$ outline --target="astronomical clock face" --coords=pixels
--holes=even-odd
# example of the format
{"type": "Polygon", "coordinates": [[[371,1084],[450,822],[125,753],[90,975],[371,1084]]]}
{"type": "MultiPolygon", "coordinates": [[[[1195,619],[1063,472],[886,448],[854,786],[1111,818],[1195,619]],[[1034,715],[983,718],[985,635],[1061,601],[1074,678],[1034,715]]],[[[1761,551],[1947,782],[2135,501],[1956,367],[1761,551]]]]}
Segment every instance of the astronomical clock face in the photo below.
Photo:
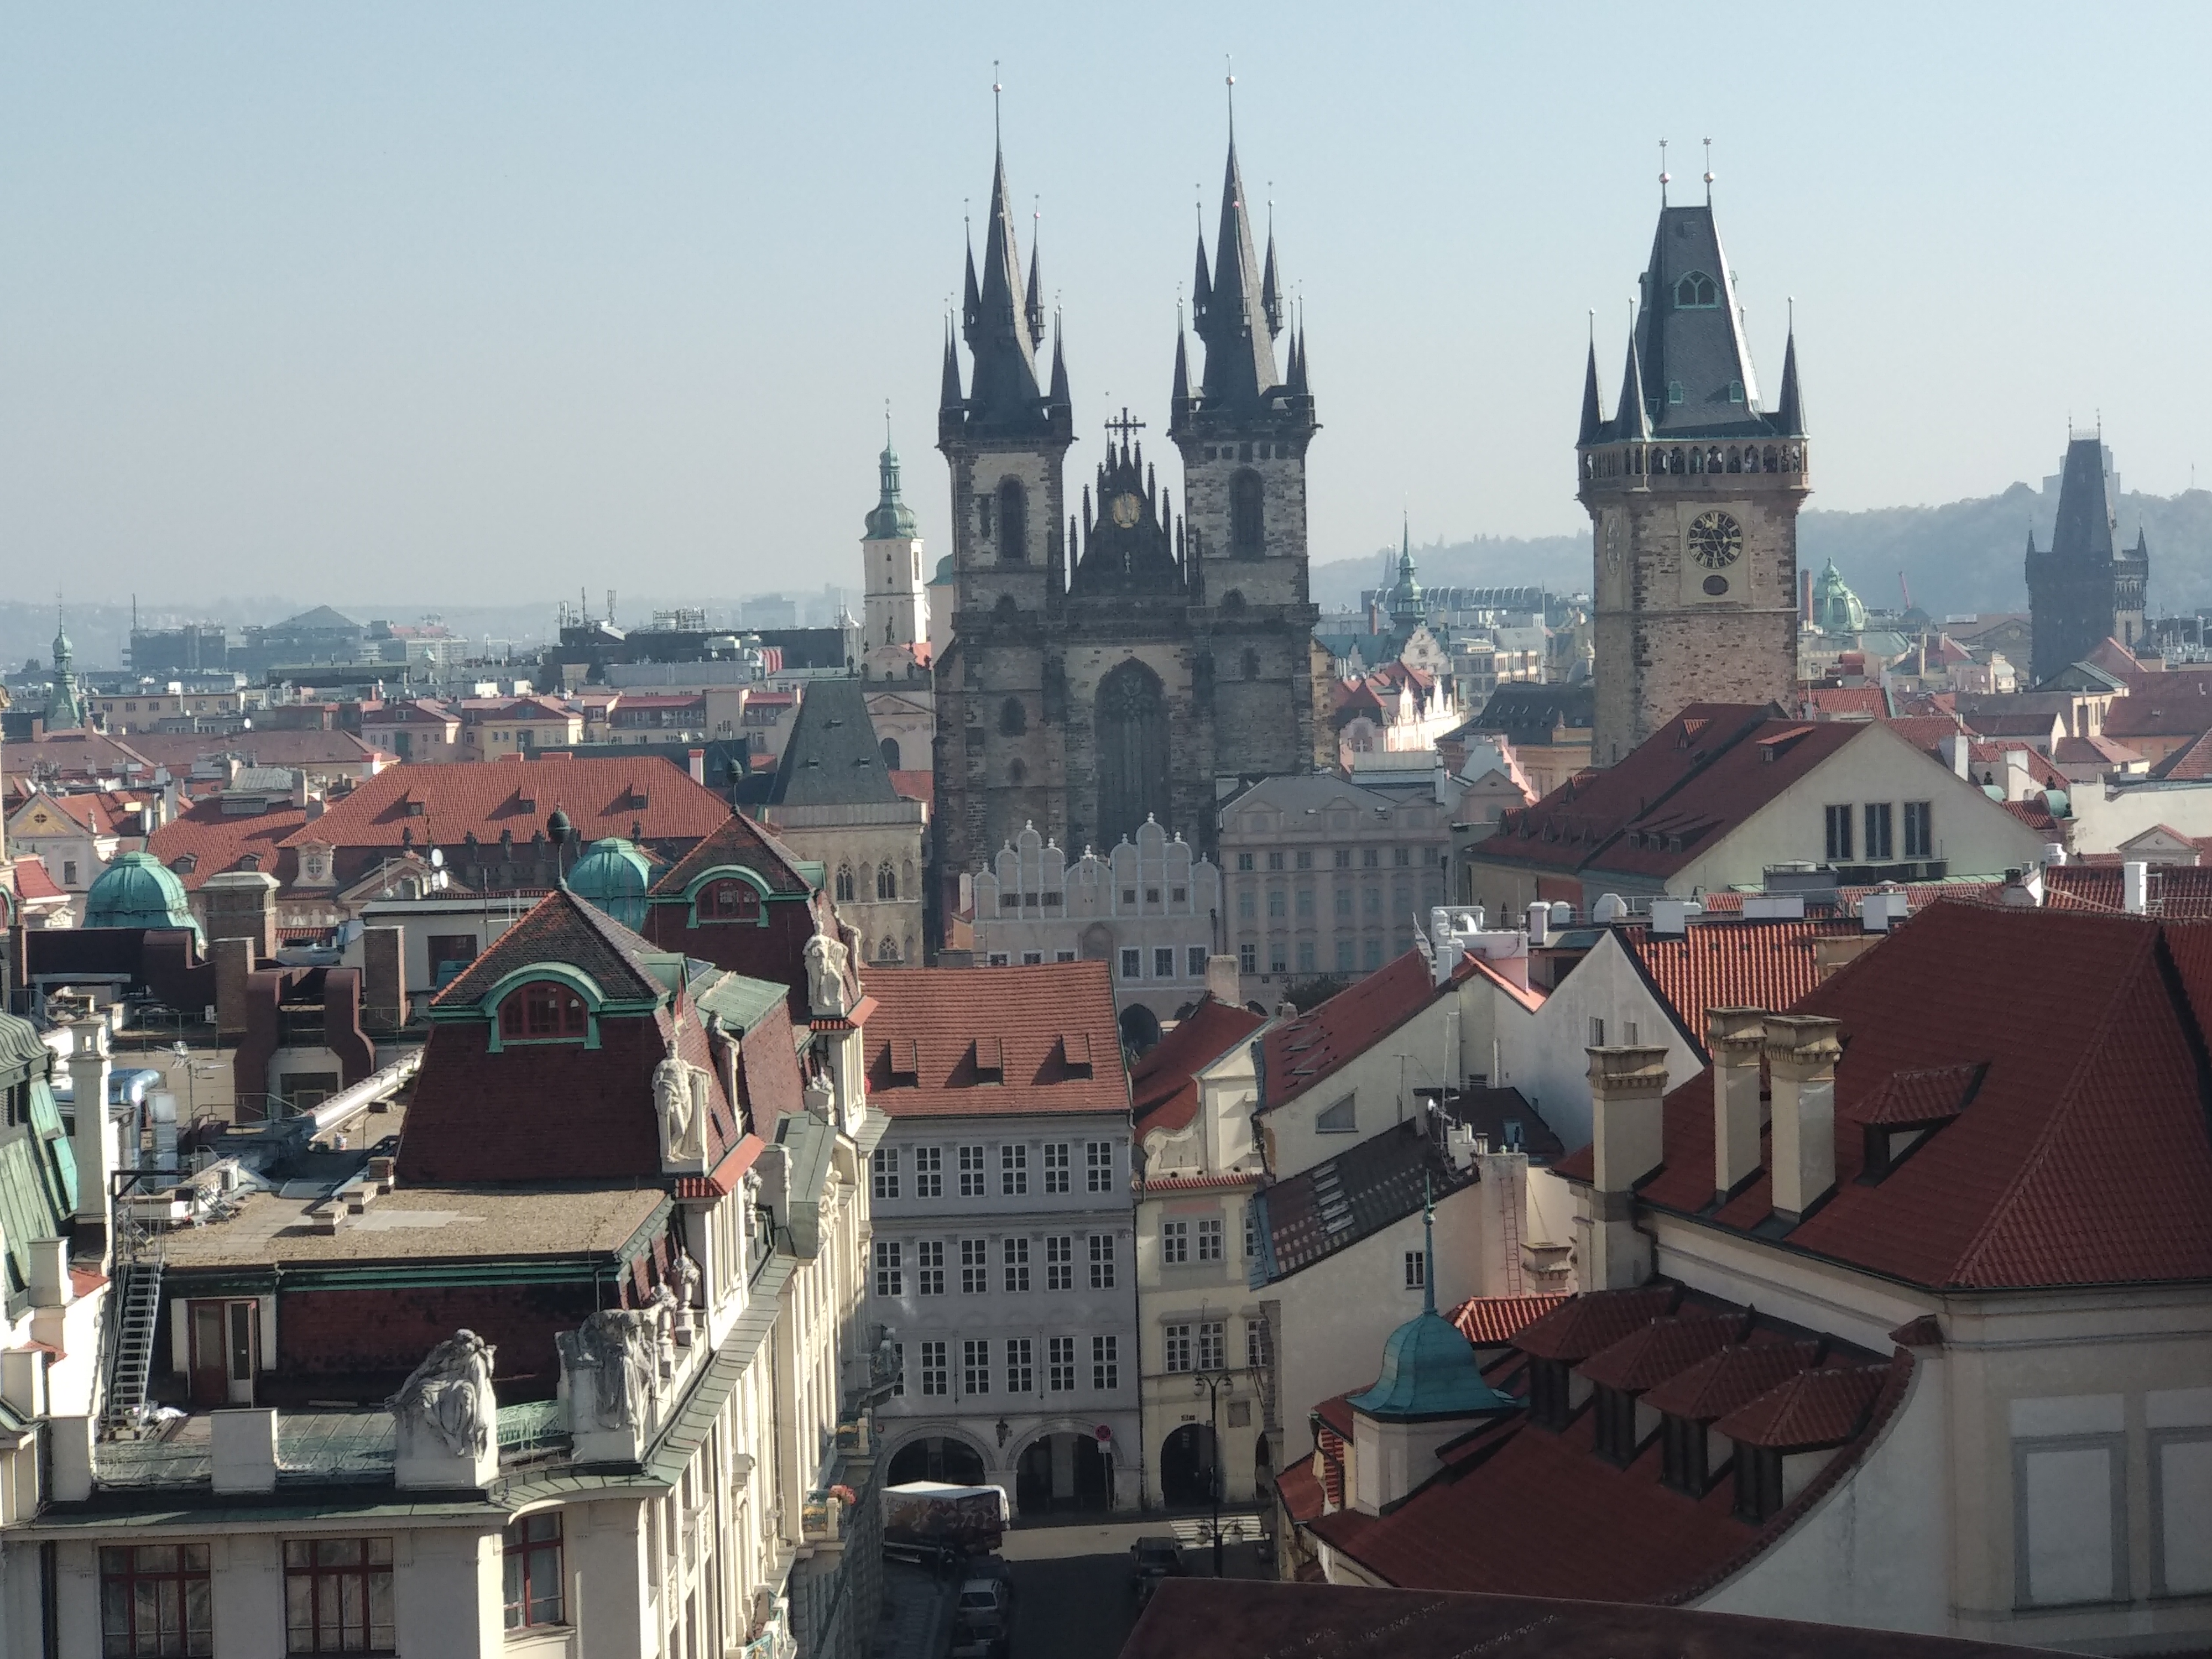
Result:
{"type": "Polygon", "coordinates": [[[1689,553],[1698,564],[1710,571],[1722,571],[1734,565],[1741,556],[1742,543],[1741,526],[1729,514],[1717,511],[1708,511],[1698,515],[1690,525],[1687,539],[1689,553]]]}
{"type": "Polygon", "coordinates": [[[1141,514],[1141,501],[1135,494],[1123,493],[1115,496],[1109,505],[1109,513],[1114,523],[1124,529],[1133,528],[1138,522],[1141,514]]]}

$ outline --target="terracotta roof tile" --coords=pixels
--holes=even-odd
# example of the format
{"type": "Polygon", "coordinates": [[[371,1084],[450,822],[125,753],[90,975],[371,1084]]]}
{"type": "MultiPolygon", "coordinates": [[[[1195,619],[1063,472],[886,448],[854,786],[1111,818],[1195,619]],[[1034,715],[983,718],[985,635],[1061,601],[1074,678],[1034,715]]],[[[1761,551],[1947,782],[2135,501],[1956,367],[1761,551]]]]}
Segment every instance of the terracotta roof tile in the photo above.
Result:
{"type": "Polygon", "coordinates": [[[1936,1123],[1957,1115],[1972,1099],[1988,1068],[1984,1063],[1898,1071],[1848,1111],[1850,1121],[1876,1126],[1915,1126],[1936,1123]]]}
{"type": "Polygon", "coordinates": [[[17,896],[27,902],[66,897],[66,890],[55,883],[42,860],[36,857],[26,855],[15,860],[9,866],[17,896]]]}
{"type": "Polygon", "coordinates": [[[646,964],[647,959],[665,954],[564,887],[544,897],[433,998],[434,1006],[476,1002],[515,969],[539,962],[567,964],[588,975],[608,996],[623,999],[659,999],[667,989],[646,964]]]}
{"type": "MultiPolygon", "coordinates": [[[[1416,951],[1408,951],[1300,1016],[1275,1024],[1264,1037],[1261,1110],[1273,1110],[1316,1086],[1438,997],[1431,963],[1416,951]]],[[[1473,972],[1473,958],[1463,958],[1457,973],[1460,977],[1473,972]]]]}
{"type": "Polygon", "coordinates": [[[252,867],[289,886],[297,876],[297,853],[284,843],[308,822],[307,809],[288,804],[257,813],[225,812],[225,801],[218,795],[197,803],[149,837],[148,851],[177,873],[186,890],[197,889],[215,874],[246,868],[246,859],[256,860],[252,867]],[[189,868],[179,867],[189,859],[189,868]]]}
{"type": "Polygon", "coordinates": [[[1679,1286],[1662,1284],[1636,1290],[1577,1295],[1523,1328],[1515,1340],[1515,1346],[1528,1355],[1577,1364],[1655,1319],[1672,1314],[1682,1296],[1679,1286]]]}
{"type": "Polygon", "coordinates": [[[1693,1421],[1711,1423],[1755,1400],[1820,1360],[1822,1346],[1817,1342],[1754,1342],[1727,1345],[1660,1382],[1644,1393],[1642,1403],[1654,1410],[1693,1421]]]}
{"type": "Polygon", "coordinates": [[[1019,1113],[1127,1111],[1129,1093],[1107,963],[1082,962],[988,969],[872,969],[866,984],[878,1006],[864,1032],[871,1103],[894,1117],[1019,1113]],[[978,1042],[986,1039],[1000,1044],[1003,1081],[988,1081],[976,1068],[978,1042]],[[1070,1032],[1089,1037],[1090,1064],[1070,1065],[1062,1040],[1070,1032]],[[892,1071],[893,1045],[906,1045],[917,1072],[892,1071]]]}
{"type": "Polygon", "coordinates": [[[1714,1426],[1722,1434],[1747,1444],[1781,1450],[1808,1450],[1840,1444],[1858,1434],[1889,1376],[1889,1367],[1856,1367],[1849,1369],[1803,1370],[1718,1420],[1714,1426]]]}
{"type": "Polygon", "coordinates": [[[2140,685],[2112,702],[2106,709],[2102,729],[2106,737],[2121,741],[2146,737],[2196,737],[2212,729],[2212,674],[2203,671],[2176,670],[2154,675],[2145,675],[2140,685]]]}
{"type": "Polygon", "coordinates": [[[189,773],[197,761],[234,757],[246,765],[309,770],[342,768],[364,778],[380,766],[388,767],[390,759],[350,732],[319,729],[259,728],[222,735],[186,732],[131,734],[130,744],[153,766],[165,766],[179,778],[189,773]]]}
{"type": "Polygon", "coordinates": [[[1474,1169],[1462,1171],[1443,1155],[1435,1140],[1408,1121],[1368,1137],[1337,1156],[1266,1187],[1256,1199],[1267,1255],[1262,1268],[1267,1282],[1275,1282],[1349,1247],[1390,1224],[1420,1212],[1427,1192],[1439,1200],[1475,1182],[1474,1169]]]}
{"type": "Polygon", "coordinates": [[[1820,983],[1820,971],[1813,941],[1824,937],[1852,937],[1862,933],[1862,923],[1844,916],[1825,920],[1765,920],[1692,922],[1682,937],[1662,937],[1641,925],[1618,929],[1620,943],[1698,1054],[1705,1054],[1707,1014],[1711,1008],[1753,1006],[1779,1011],[1790,1006],[1820,983]]]}
{"type": "Polygon", "coordinates": [[[734,865],[752,870],[768,881],[770,892],[799,895],[812,892],[812,885],[800,872],[799,856],[756,820],[740,812],[726,811],[722,821],[656,879],[651,890],[657,896],[681,895],[698,875],[714,867],[734,865]]]}
{"type": "Polygon", "coordinates": [[[1188,1127],[1196,1115],[1199,1091],[1194,1073],[1245,1039],[1265,1021],[1262,1017],[1241,1006],[1220,1002],[1208,994],[1131,1068],[1130,1079],[1133,1118],[1138,1136],[1188,1127]]]}
{"type": "Polygon", "coordinates": [[[1483,1347],[1510,1342],[1531,1322],[1565,1303],[1567,1292],[1544,1295],[1470,1298],[1451,1311],[1449,1318],[1475,1346],[1483,1347]]]}
{"type": "Polygon", "coordinates": [[[1325,1496],[1322,1482],[1312,1470],[1310,1459],[1299,1462],[1277,1476],[1276,1486],[1286,1511],[1294,1522],[1310,1521],[1322,1513],[1325,1496]]]}
{"type": "Polygon", "coordinates": [[[1651,1389],[1704,1357],[1710,1355],[1741,1334],[1743,1321],[1699,1309],[1691,1309],[1678,1316],[1652,1321],[1589,1358],[1577,1369],[1591,1382],[1633,1393],[1651,1389]]]}

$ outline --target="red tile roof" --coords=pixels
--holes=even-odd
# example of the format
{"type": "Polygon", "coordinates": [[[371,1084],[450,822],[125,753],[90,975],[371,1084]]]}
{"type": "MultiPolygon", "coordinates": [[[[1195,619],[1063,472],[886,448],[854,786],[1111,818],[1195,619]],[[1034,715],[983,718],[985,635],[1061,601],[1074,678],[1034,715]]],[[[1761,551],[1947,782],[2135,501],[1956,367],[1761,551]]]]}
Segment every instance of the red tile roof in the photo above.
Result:
{"type": "Polygon", "coordinates": [[[1800,692],[1800,711],[1808,717],[1826,719],[1851,718],[1881,718],[1890,714],[1887,694],[1879,684],[1852,687],[1813,686],[1800,692]]]}
{"type": "Polygon", "coordinates": [[[310,770],[343,769],[353,775],[363,777],[391,759],[351,732],[337,730],[271,728],[218,735],[204,733],[133,733],[130,744],[152,764],[165,767],[181,779],[198,761],[234,757],[246,765],[310,770]]]}
{"type": "Polygon", "coordinates": [[[35,856],[25,855],[15,860],[9,866],[17,896],[27,902],[67,897],[66,890],[55,883],[42,860],[35,856]]]}
{"type": "Polygon", "coordinates": [[[866,974],[867,988],[878,1005],[865,1028],[868,1089],[872,1103],[894,1117],[997,1115],[1024,1113],[1127,1111],[1130,1098],[1107,963],[1086,961],[991,969],[872,969],[866,974]],[[978,1069],[996,1048],[1000,1081],[978,1069]]]}
{"type": "Polygon", "coordinates": [[[1972,1097],[1986,1070],[1984,1065],[1966,1064],[1893,1073],[1886,1082],[1850,1109],[1850,1119],[1864,1125],[1910,1127],[1935,1123],[1957,1115],[1972,1097]]]}
{"type": "Polygon", "coordinates": [[[2064,764],[2100,764],[2121,766],[2140,763],[2145,757],[2141,752],[2101,736],[2063,737],[2054,747],[2052,761],[2064,764]]]}
{"type": "Polygon", "coordinates": [[[2142,737],[2194,737],[2212,729],[2212,671],[2177,670],[2156,674],[2145,674],[2139,684],[2106,706],[2101,730],[2107,738],[2122,740],[2142,737]]]}
{"type": "Polygon", "coordinates": [[[1452,1310],[1449,1316],[1456,1328],[1477,1347],[1494,1346],[1511,1341],[1531,1322],[1567,1301],[1567,1294],[1563,1293],[1513,1297],[1472,1297],[1452,1310]]]}
{"type": "Polygon", "coordinates": [[[31,798],[43,799],[48,807],[95,836],[138,835],[143,823],[141,808],[154,797],[143,790],[63,792],[40,789],[31,798]]]}
{"type": "Polygon", "coordinates": [[[1324,1508],[1324,1493],[1322,1480],[1314,1474],[1310,1458],[1294,1465],[1278,1476],[1276,1485],[1286,1510],[1294,1522],[1310,1520],[1320,1515],[1324,1508]]]}
{"type": "Polygon", "coordinates": [[[2150,767],[2148,775],[2164,780],[2195,780],[2212,777],[2212,729],[2193,738],[2150,767]]]}
{"type": "Polygon", "coordinates": [[[1802,1370],[1778,1386],[1720,1419],[1713,1426],[1722,1434],[1742,1443],[1781,1450],[1807,1450],[1841,1444],[1859,1433],[1890,1375],[1889,1366],[1802,1370]]]}
{"type": "MultiPolygon", "coordinates": [[[[1417,951],[1409,951],[1298,1017],[1273,1025],[1263,1038],[1262,1111],[1277,1109],[1324,1080],[1440,996],[1430,963],[1417,951]]],[[[1455,982],[1473,973],[1474,958],[1463,958],[1455,974],[1455,982]]]]}
{"type": "Polygon", "coordinates": [[[1264,1022],[1263,1018],[1242,1006],[1220,1002],[1208,994],[1130,1069],[1130,1083],[1134,1127],[1139,1138],[1155,1132],[1174,1133],[1188,1126],[1194,1120],[1200,1094],[1194,1073],[1245,1039],[1264,1022]]]}
{"type": "Polygon", "coordinates": [[[1679,1286],[1661,1285],[1637,1291],[1573,1297],[1525,1328],[1516,1340],[1516,1346],[1529,1355],[1578,1364],[1655,1319],[1673,1314],[1681,1297],[1679,1286]]]}
{"type": "Polygon", "coordinates": [[[1620,943],[1658,1000],[1671,1012],[1688,1042],[1701,1056],[1706,1054],[1707,1014],[1711,1008],[1753,1006],[1778,1010],[1791,1006],[1820,981],[1814,942],[1820,938],[1858,936],[1863,927],[1856,920],[1840,917],[1825,920],[1746,920],[1692,922],[1682,937],[1656,937],[1645,925],[1616,929],[1620,943]]]}
{"type": "MultiPolygon", "coordinates": [[[[1938,902],[1814,990],[1795,1011],[1838,1018],[1848,1043],[1838,1069],[1834,1194],[1786,1234],[1789,1248],[1926,1286],[1996,1289],[2212,1279],[2212,1152],[2196,1060],[2212,1027],[2212,927],[2039,908],[1938,902]],[[1985,1063],[1988,1070],[1971,1102],[1876,1181],[1861,1182],[1866,1146],[1854,1110],[1881,1096],[1899,1073],[1985,1063]]],[[[1715,1212],[1711,1072],[1677,1087],[1664,1103],[1663,1164],[1638,1193],[1642,1203],[1743,1233],[1768,1223],[1772,1196],[1766,1172],[1715,1212]]],[[[1558,1166],[1569,1179],[1588,1180],[1587,1148],[1558,1166]]]]}
{"type": "Polygon", "coordinates": [[[213,875],[246,868],[247,857],[256,860],[252,867],[289,886],[297,876],[297,853],[283,843],[308,822],[306,808],[288,804],[254,814],[225,813],[223,798],[217,796],[198,802],[152,834],[146,849],[175,872],[186,890],[197,889],[213,875]]]}
{"type": "Polygon", "coordinates": [[[1765,1341],[1727,1345],[1645,1391],[1642,1403],[1653,1410],[1708,1425],[1764,1395],[1800,1371],[1812,1367],[1821,1356],[1822,1346],[1815,1341],[1765,1341]]]}
{"type": "Polygon", "coordinates": [[[814,891],[813,885],[799,870],[799,857],[757,821],[741,812],[726,811],[722,820],[697,843],[655,879],[651,890],[657,896],[681,895],[704,872],[720,866],[738,866],[753,871],[766,881],[771,893],[801,895],[814,891]]]}
{"type": "Polygon", "coordinates": [[[1742,1322],[1734,1317],[1721,1316],[1705,1308],[1691,1307],[1677,1316],[1651,1321],[1588,1358],[1578,1369],[1592,1382],[1633,1393],[1651,1389],[1740,1337],[1742,1322]]]}
{"type": "Polygon", "coordinates": [[[896,769],[890,771],[889,775],[894,791],[905,798],[920,801],[927,805],[933,803],[933,771],[927,769],[896,769]]]}
{"type": "MultiPolygon", "coordinates": [[[[2047,866],[2043,872],[2047,906],[2118,914],[2124,912],[2124,872],[2120,862],[2047,866]]],[[[2146,897],[2152,915],[2168,919],[2212,920],[2212,866],[2150,864],[2147,871],[2146,897]]]]}

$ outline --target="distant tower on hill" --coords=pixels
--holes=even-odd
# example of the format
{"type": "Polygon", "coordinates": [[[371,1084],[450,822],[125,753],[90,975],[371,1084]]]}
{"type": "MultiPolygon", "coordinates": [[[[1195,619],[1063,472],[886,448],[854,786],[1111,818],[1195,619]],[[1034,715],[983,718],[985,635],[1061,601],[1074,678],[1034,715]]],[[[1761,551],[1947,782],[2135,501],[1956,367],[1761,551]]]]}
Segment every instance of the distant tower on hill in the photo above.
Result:
{"type": "Polygon", "coordinates": [[[1594,523],[1595,764],[1612,765],[1692,702],[1787,702],[1796,681],[1797,637],[1796,520],[1810,482],[1793,329],[1786,349],[1778,400],[1762,405],[1733,283],[1710,204],[1705,204],[1662,207],[1631,335],[1619,402],[1610,419],[1602,411],[1594,340],[1588,362],[1578,447],[1578,494],[1594,523]]]}
{"type": "Polygon", "coordinates": [[[2065,458],[2051,547],[2039,552],[2030,529],[2026,554],[2026,575],[2032,606],[2032,679],[2039,685],[2089,654],[2108,636],[2133,651],[2144,639],[2148,553],[2142,530],[2132,550],[2118,549],[2110,454],[2097,434],[2071,436],[2065,458]]]}

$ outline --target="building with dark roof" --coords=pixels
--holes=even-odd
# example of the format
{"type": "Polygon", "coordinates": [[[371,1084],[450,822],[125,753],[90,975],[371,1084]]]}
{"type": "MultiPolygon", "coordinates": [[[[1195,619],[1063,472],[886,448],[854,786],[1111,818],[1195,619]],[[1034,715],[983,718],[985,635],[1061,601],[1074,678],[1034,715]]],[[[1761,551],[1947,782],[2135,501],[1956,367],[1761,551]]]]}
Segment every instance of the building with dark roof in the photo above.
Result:
{"type": "Polygon", "coordinates": [[[2096,434],[2072,436],[2063,460],[2058,504],[2051,548],[2039,551],[2030,529],[2024,562],[2031,605],[2033,635],[2032,678],[2039,686],[2092,654],[2108,638],[2130,649],[2146,639],[2145,607],[2149,557],[2142,530],[2132,550],[2116,544],[2118,525],[2111,455],[2096,434]]]}

